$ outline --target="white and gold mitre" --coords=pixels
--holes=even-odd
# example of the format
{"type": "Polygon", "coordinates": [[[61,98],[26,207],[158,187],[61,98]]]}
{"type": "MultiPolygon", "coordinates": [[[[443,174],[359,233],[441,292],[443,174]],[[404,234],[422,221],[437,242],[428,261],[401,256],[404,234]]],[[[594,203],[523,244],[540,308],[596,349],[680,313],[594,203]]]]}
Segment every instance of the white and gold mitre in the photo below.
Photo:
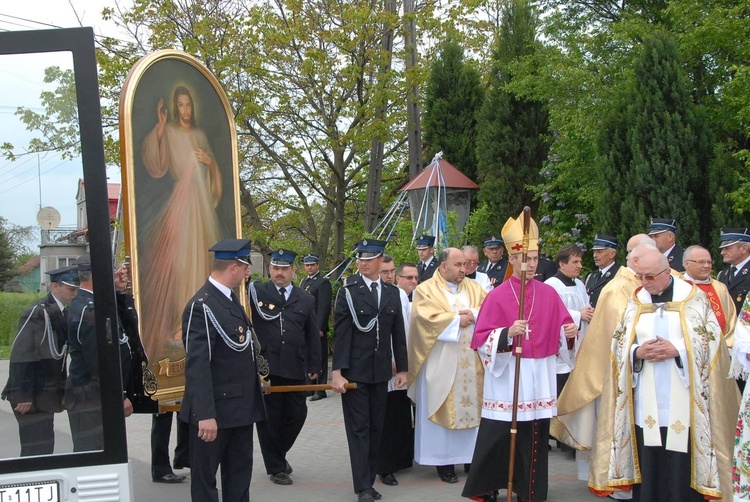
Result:
{"type": "MultiPolygon", "coordinates": [[[[501,231],[502,238],[509,255],[517,254],[523,252],[523,212],[517,219],[509,218],[506,222],[501,231]]],[[[527,251],[538,251],[538,240],[539,234],[538,227],[533,218],[530,218],[529,227],[529,241],[527,251]]]]}

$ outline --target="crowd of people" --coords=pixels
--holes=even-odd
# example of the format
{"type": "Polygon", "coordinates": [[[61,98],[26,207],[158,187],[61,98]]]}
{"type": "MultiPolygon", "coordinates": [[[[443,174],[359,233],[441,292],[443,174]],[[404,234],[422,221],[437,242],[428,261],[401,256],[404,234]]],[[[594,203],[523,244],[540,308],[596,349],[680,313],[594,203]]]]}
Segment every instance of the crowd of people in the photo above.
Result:
{"type": "MultiPolygon", "coordinates": [[[[521,214],[483,242],[484,264],[476,247],[446,248],[435,254],[435,236],[423,235],[417,241],[418,263],[396,263],[386,252],[387,241],[365,238],[356,243],[356,272],[343,280],[335,296],[315,254],[302,257],[306,277],[295,286],[297,253],[279,248],[269,254],[268,281],[250,281],[250,240],[229,238],[214,245],[211,275],[185,306],[181,321],[186,354],[185,383],[174,468],[191,468],[191,496],[196,501],[219,501],[216,476],[221,467],[222,501],[249,501],[253,459],[253,430],[256,426],[266,473],[275,485],[293,485],[293,468],[286,459],[306,421],[308,403],[327,398],[326,388],[340,394],[355,496],[359,502],[381,500],[375,481],[397,487],[399,472],[415,463],[435,467],[437,478],[446,483],[458,483],[457,464],[467,473],[462,495],[473,500],[495,501],[509,485],[522,502],[548,499],[548,453],[551,437],[575,457],[578,476],[596,495],[640,501],[737,500],[750,497],[750,399],[740,397],[750,365],[750,229],[722,229],[720,247],[725,267],[714,280],[711,250],[695,244],[682,250],[676,243],[677,221],[653,218],[648,231],[627,241],[627,263],[617,264],[618,239],[598,233],[591,246],[595,270],[581,278],[586,250],[573,244],[554,251],[554,261],[542,258],[536,222],[524,227],[521,214]],[[237,296],[242,287],[247,287],[247,311],[237,296]],[[293,390],[316,383],[312,394],[293,390]],[[332,316],[333,345],[328,344],[332,316]]],[[[71,267],[50,271],[51,292],[23,314],[11,354],[10,377],[1,397],[10,401],[19,429],[22,456],[53,453],[53,415],[67,408],[76,452],[103,448],[90,258],[85,254],[71,267]]],[[[128,270],[115,272],[122,369],[129,372],[132,358],[143,356],[132,296],[124,293],[128,270]]],[[[152,477],[156,482],[179,483],[187,478],[174,474],[167,452],[173,415],[155,413],[152,431],[152,477]]],[[[127,416],[133,409],[126,389],[122,403],[127,416]]]]}

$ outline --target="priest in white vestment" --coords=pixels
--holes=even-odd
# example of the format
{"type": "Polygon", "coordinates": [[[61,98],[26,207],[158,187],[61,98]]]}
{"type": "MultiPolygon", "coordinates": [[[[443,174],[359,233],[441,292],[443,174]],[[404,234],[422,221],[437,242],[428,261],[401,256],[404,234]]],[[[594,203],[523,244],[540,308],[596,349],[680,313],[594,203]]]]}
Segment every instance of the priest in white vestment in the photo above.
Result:
{"type": "Polygon", "coordinates": [[[440,253],[438,269],[432,278],[420,284],[414,292],[409,333],[409,366],[408,395],[416,403],[415,436],[415,461],[422,465],[436,465],[440,479],[451,484],[459,481],[453,465],[470,463],[480,419],[483,376],[482,364],[475,351],[470,348],[476,315],[487,292],[474,281],[465,280],[465,259],[462,250],[449,247],[440,253]]]}
{"type": "Polygon", "coordinates": [[[739,407],[739,395],[734,381],[728,379],[729,355],[718,321],[704,293],[695,286],[671,275],[668,259],[658,251],[650,251],[639,258],[635,269],[643,285],[632,296],[613,335],[611,367],[605,378],[598,423],[595,454],[592,471],[600,467],[603,472],[590,475],[592,480],[606,479],[604,486],[590,481],[589,487],[601,496],[616,490],[633,490],[633,500],[644,502],[701,502],[707,499],[732,500],[731,470],[735,416],[739,407]]]}

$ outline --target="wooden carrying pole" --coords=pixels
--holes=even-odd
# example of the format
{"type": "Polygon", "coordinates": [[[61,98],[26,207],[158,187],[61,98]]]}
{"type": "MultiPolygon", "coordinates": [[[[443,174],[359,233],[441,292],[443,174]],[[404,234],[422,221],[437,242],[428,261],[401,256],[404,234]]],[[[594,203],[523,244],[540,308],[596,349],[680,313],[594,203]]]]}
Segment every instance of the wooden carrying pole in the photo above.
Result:
{"type": "MultiPolygon", "coordinates": [[[[513,494],[513,483],[515,463],[515,454],[517,434],[517,421],[522,348],[522,343],[517,337],[514,349],[516,359],[515,362],[515,370],[513,400],[512,417],[510,432],[509,467],[508,471],[507,502],[512,502],[513,494]]],[[[518,320],[524,320],[526,279],[527,267],[527,254],[529,246],[530,208],[526,205],[523,210],[523,233],[522,248],[521,279],[518,320]]]]}

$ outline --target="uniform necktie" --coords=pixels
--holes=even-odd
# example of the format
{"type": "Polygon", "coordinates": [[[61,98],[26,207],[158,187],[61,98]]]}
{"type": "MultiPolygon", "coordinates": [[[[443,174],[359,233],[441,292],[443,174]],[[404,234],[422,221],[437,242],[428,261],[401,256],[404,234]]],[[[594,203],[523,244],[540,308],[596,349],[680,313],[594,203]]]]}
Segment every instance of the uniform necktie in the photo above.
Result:
{"type": "Polygon", "coordinates": [[[233,291],[231,293],[231,298],[232,302],[238,305],[240,305],[240,303],[237,297],[233,291]]]}
{"type": "Polygon", "coordinates": [[[281,300],[281,304],[285,303],[286,299],[285,292],[286,294],[286,290],[284,287],[280,287],[282,288],[279,288],[279,293],[281,300]]]}
{"type": "Polygon", "coordinates": [[[372,282],[371,285],[371,290],[374,301],[376,306],[379,305],[378,296],[378,283],[376,282],[372,282]]]}

